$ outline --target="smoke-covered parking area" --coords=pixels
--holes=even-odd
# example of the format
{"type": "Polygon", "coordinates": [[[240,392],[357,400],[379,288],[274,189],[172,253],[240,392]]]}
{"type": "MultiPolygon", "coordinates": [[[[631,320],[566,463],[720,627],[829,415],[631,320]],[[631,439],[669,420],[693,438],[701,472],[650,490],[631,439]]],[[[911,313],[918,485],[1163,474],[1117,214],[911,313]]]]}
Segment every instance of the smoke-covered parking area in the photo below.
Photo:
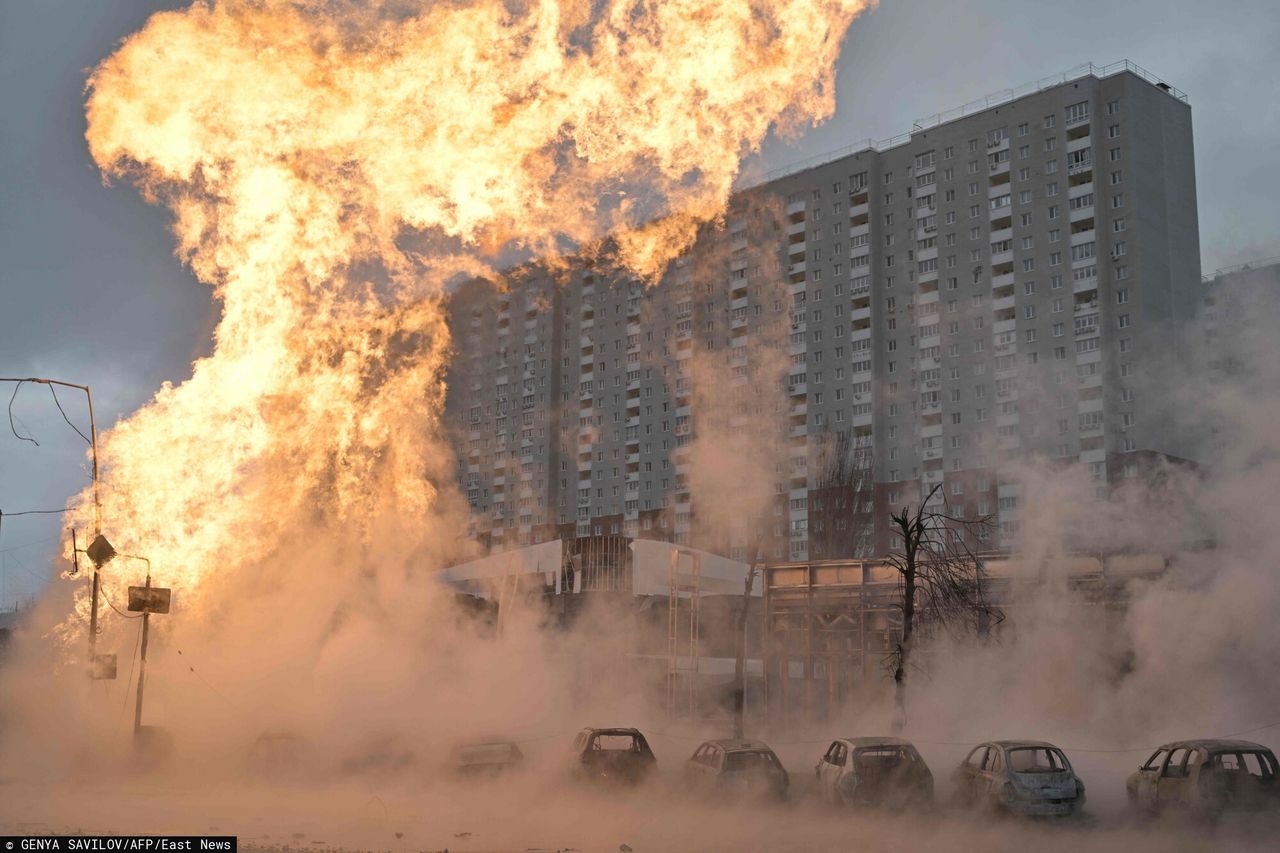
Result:
{"type": "MultiPolygon", "coordinates": [[[[820,802],[811,780],[815,749],[778,749],[795,782],[794,796],[786,803],[727,804],[685,794],[675,767],[691,750],[678,741],[651,736],[662,772],[635,790],[600,790],[569,783],[539,769],[495,782],[409,781],[378,785],[344,783],[282,786],[243,781],[201,782],[119,779],[52,786],[7,782],[3,788],[6,817],[0,828],[4,834],[119,833],[178,831],[238,835],[240,849],[282,850],[501,851],[554,850],[606,851],[789,850],[945,850],[1146,851],[1273,850],[1276,821],[1253,816],[1206,824],[1169,819],[1142,820],[1124,810],[1122,794],[1106,783],[1108,773],[1123,778],[1131,763],[1076,763],[1094,795],[1089,813],[1072,821],[1029,820],[942,808],[923,812],[840,809],[820,802]]],[[[923,749],[926,760],[943,770],[942,753],[923,749]]],[[[531,751],[532,764],[539,767],[545,757],[531,751]]]]}

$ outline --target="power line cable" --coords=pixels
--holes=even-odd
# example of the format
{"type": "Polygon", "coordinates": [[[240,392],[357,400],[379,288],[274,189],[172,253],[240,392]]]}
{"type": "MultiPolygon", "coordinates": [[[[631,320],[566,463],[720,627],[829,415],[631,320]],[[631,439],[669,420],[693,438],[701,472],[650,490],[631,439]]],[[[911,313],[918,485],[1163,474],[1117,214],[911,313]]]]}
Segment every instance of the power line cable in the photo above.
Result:
{"type": "Polygon", "coordinates": [[[38,447],[40,443],[32,437],[23,436],[18,433],[14,424],[13,404],[20,389],[26,380],[19,380],[16,384],[12,395],[8,405],[8,413],[11,430],[16,438],[33,443],[38,447]]]}
{"type": "Polygon", "coordinates": [[[86,443],[92,446],[91,440],[69,419],[60,402],[56,394],[56,390],[52,384],[47,385],[57,407],[65,421],[86,443]]]}

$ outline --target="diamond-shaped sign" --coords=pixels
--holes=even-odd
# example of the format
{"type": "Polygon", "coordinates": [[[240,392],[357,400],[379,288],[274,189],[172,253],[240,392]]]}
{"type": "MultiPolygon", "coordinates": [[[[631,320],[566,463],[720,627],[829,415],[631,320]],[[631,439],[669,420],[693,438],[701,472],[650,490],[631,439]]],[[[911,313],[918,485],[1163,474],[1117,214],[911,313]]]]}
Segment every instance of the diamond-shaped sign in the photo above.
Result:
{"type": "Polygon", "coordinates": [[[110,561],[117,553],[104,535],[99,534],[88,547],[85,552],[99,569],[106,563],[110,561]]]}

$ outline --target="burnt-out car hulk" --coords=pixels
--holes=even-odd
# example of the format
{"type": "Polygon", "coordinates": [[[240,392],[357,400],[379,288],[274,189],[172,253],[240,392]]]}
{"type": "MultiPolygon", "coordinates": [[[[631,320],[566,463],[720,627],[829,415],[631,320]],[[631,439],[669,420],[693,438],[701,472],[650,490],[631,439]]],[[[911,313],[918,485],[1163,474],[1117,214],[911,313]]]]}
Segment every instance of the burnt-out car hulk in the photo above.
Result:
{"type": "Polygon", "coordinates": [[[933,804],[934,778],[921,755],[909,741],[890,737],[857,737],[834,740],[816,765],[815,772],[823,798],[832,804],[850,805],[925,808],[933,804]]]}
{"type": "Polygon", "coordinates": [[[585,728],[578,733],[573,743],[574,773],[581,778],[602,782],[632,784],[643,781],[656,766],[656,759],[643,734],[636,728],[585,728]]]}
{"type": "Polygon", "coordinates": [[[993,741],[976,746],[955,771],[956,796],[959,804],[1019,816],[1071,816],[1081,814],[1085,801],[1085,788],[1062,750],[1049,743],[1034,741],[993,741]]]}
{"type": "Polygon", "coordinates": [[[1180,813],[1193,817],[1213,819],[1225,813],[1272,810],[1280,809],[1280,783],[1276,757],[1271,750],[1259,744],[1240,740],[1205,740],[1171,742],[1156,750],[1139,769],[1128,777],[1126,785],[1129,801],[1134,809],[1145,814],[1180,813]]]}
{"type": "Polygon", "coordinates": [[[789,775],[771,748],[762,741],[723,739],[703,742],[684,765],[684,781],[693,789],[723,796],[761,797],[782,800],[786,799],[789,787],[789,775]]]}

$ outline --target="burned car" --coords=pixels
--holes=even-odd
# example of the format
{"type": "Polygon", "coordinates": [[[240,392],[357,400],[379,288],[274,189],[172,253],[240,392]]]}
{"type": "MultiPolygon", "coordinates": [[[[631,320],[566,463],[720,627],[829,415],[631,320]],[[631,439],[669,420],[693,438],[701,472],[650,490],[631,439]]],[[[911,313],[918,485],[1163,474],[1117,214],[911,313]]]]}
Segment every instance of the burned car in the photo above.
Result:
{"type": "Polygon", "coordinates": [[[734,796],[763,797],[780,800],[786,798],[789,786],[789,776],[774,752],[766,743],[752,740],[714,740],[702,743],[686,762],[684,768],[684,780],[695,789],[714,794],[734,796]]]}
{"type": "Polygon", "coordinates": [[[574,773],[580,778],[598,781],[631,784],[637,783],[646,778],[656,765],[656,759],[642,733],[636,728],[584,728],[575,738],[572,749],[574,757],[574,773]]]}
{"type": "Polygon", "coordinates": [[[923,758],[910,742],[892,737],[859,737],[834,740],[814,769],[824,799],[830,803],[844,805],[881,805],[893,807],[928,807],[933,801],[933,777],[923,758]]]}
{"type": "Polygon", "coordinates": [[[1277,758],[1271,750],[1259,744],[1240,740],[1194,740],[1170,743],[1160,747],[1127,779],[1126,786],[1130,803],[1137,811],[1147,814],[1173,812],[1201,818],[1214,818],[1226,812],[1275,810],[1280,804],[1280,784],[1277,780],[1277,758]]]}
{"type": "Polygon", "coordinates": [[[524,757],[517,744],[511,741],[495,739],[486,741],[463,744],[455,747],[451,755],[451,764],[456,775],[467,778],[492,778],[517,768],[522,764],[524,757]]]}
{"type": "Polygon", "coordinates": [[[310,749],[308,741],[299,734],[288,731],[265,731],[256,738],[249,751],[247,758],[249,771],[253,774],[271,780],[281,780],[303,775],[306,771],[310,749]]]}
{"type": "Polygon", "coordinates": [[[996,811],[1021,816],[1069,816],[1079,814],[1085,803],[1085,786],[1076,775],[1064,753],[1052,744],[1035,741],[996,741],[982,744],[973,750],[955,772],[956,794],[959,803],[973,807],[987,807],[996,811]]]}

